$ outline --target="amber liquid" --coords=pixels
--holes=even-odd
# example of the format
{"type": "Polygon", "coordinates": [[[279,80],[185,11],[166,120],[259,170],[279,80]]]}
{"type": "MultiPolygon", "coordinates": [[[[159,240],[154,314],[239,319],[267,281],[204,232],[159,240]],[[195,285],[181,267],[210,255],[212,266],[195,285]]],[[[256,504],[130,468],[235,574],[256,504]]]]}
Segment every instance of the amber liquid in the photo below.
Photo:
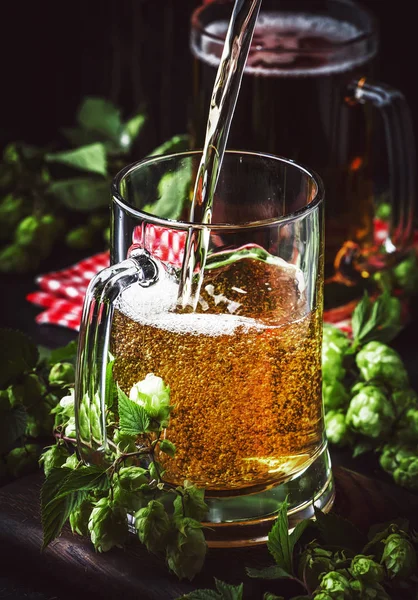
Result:
{"type": "Polygon", "coordinates": [[[178,484],[188,479],[210,491],[262,489],[287,480],[310,464],[322,446],[321,345],[322,317],[320,309],[308,313],[302,284],[296,277],[294,268],[269,264],[253,259],[243,259],[206,275],[198,308],[195,313],[159,311],[158,307],[141,316],[141,308],[132,300],[124,304],[124,298],[114,316],[113,353],[117,357],[113,374],[126,393],[133,384],[151,372],[163,378],[171,390],[171,400],[175,407],[165,436],[176,444],[176,457],[164,461],[166,480],[178,484]]]}

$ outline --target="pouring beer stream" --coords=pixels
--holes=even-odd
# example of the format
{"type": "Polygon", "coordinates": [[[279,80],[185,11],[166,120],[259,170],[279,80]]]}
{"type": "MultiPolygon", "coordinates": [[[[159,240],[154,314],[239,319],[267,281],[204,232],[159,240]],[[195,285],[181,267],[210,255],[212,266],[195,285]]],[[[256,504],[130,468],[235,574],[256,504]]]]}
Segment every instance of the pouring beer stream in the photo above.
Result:
{"type": "MultiPolygon", "coordinates": [[[[229,132],[256,23],[262,0],[236,0],[233,9],[212,93],[202,156],[197,173],[189,216],[189,222],[210,224],[212,219],[213,200],[227,142],[229,132]]],[[[178,300],[182,307],[191,306],[195,310],[198,302],[204,274],[210,235],[210,230],[206,228],[200,230],[190,226],[185,246],[178,300]]]]}

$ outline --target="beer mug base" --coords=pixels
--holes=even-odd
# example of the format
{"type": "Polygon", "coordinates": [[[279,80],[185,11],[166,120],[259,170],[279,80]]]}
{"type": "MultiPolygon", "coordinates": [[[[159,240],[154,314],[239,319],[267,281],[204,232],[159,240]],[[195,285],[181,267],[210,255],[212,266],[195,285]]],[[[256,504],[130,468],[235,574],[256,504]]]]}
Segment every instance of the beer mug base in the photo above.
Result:
{"type": "Polygon", "coordinates": [[[218,497],[205,496],[205,500],[209,508],[208,519],[204,522],[206,539],[209,547],[217,548],[228,547],[244,547],[257,545],[265,543],[277,517],[278,510],[282,502],[287,498],[288,508],[289,531],[293,529],[301,520],[314,517],[314,506],[324,512],[328,512],[332,508],[335,496],[335,490],[328,447],[326,443],[320,453],[304,470],[291,480],[261,492],[242,496],[218,497]]]}

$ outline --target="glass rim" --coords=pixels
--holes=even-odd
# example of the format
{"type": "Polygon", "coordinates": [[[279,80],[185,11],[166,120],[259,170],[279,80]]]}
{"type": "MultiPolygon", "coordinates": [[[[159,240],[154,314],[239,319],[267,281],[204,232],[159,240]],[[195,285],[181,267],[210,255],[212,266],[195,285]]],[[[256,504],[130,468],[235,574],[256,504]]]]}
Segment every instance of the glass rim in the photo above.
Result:
{"type": "Polygon", "coordinates": [[[274,225],[283,225],[294,221],[312,212],[321,205],[324,199],[324,186],[321,177],[313,170],[291,159],[267,153],[235,150],[225,150],[226,155],[242,155],[272,160],[287,164],[305,174],[314,183],[316,188],[314,197],[306,205],[295,211],[279,217],[274,217],[263,220],[252,221],[240,224],[216,223],[205,224],[196,222],[183,221],[159,217],[151,213],[132,207],[123,197],[120,191],[120,187],[124,179],[131,173],[140,168],[159,162],[201,155],[203,150],[195,150],[178,153],[154,155],[128,165],[119,171],[113,178],[111,183],[112,201],[131,216],[137,219],[146,220],[150,223],[172,229],[187,230],[213,230],[234,231],[252,229],[274,225]]]}
{"type": "MultiPolygon", "coordinates": [[[[282,54],[287,54],[308,55],[313,53],[318,54],[325,54],[329,55],[333,48],[336,50],[349,47],[358,43],[376,38],[378,34],[377,20],[373,12],[366,7],[355,2],[344,0],[327,0],[327,3],[337,5],[347,5],[352,7],[355,11],[363,14],[368,18],[371,27],[369,32],[362,32],[352,38],[342,41],[333,41],[332,47],[318,46],[311,49],[290,49],[280,48],[280,50],[272,48],[257,47],[257,52],[262,52],[265,50],[271,53],[276,52],[282,54]]],[[[225,5],[229,3],[224,0],[211,0],[213,1],[200,6],[193,11],[191,17],[191,27],[193,32],[198,32],[206,37],[213,42],[223,44],[226,38],[207,31],[206,26],[202,24],[200,18],[201,14],[210,8],[211,4],[225,5]]],[[[264,10],[261,7],[260,13],[264,10]]],[[[299,12],[296,8],[294,12],[299,12]]]]}

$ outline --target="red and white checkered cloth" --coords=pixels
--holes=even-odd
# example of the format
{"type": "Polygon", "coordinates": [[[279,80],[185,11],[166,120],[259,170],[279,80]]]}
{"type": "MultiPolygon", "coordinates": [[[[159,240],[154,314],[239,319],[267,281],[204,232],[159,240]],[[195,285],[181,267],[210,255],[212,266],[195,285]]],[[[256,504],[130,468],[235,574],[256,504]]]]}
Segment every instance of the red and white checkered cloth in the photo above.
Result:
{"type": "MultiPolygon", "coordinates": [[[[83,300],[89,283],[93,276],[109,265],[109,252],[103,252],[83,260],[64,270],[51,272],[37,277],[36,282],[40,289],[26,296],[28,301],[45,309],[36,317],[36,321],[41,324],[51,324],[69,328],[78,331],[81,317],[83,300]]],[[[154,256],[176,267],[180,267],[183,260],[187,232],[170,230],[160,226],[149,225],[143,230],[138,226],[134,232],[132,249],[136,247],[144,247],[154,256]]],[[[350,316],[357,302],[355,301],[348,305],[325,312],[324,321],[329,322],[346,332],[351,334],[351,320],[350,316]]],[[[377,228],[377,235],[382,235],[381,228],[377,228]]]]}
{"type": "MultiPolygon", "coordinates": [[[[40,324],[51,324],[66,327],[78,331],[82,313],[83,300],[90,280],[99,272],[110,264],[110,257],[109,252],[103,252],[92,256],[64,270],[47,273],[36,278],[36,282],[40,289],[27,295],[27,301],[46,309],[36,316],[36,321],[40,324]]],[[[160,226],[148,225],[144,231],[138,226],[134,230],[131,250],[137,247],[144,247],[154,256],[177,267],[181,267],[183,259],[187,232],[168,229],[160,226]]]]}

